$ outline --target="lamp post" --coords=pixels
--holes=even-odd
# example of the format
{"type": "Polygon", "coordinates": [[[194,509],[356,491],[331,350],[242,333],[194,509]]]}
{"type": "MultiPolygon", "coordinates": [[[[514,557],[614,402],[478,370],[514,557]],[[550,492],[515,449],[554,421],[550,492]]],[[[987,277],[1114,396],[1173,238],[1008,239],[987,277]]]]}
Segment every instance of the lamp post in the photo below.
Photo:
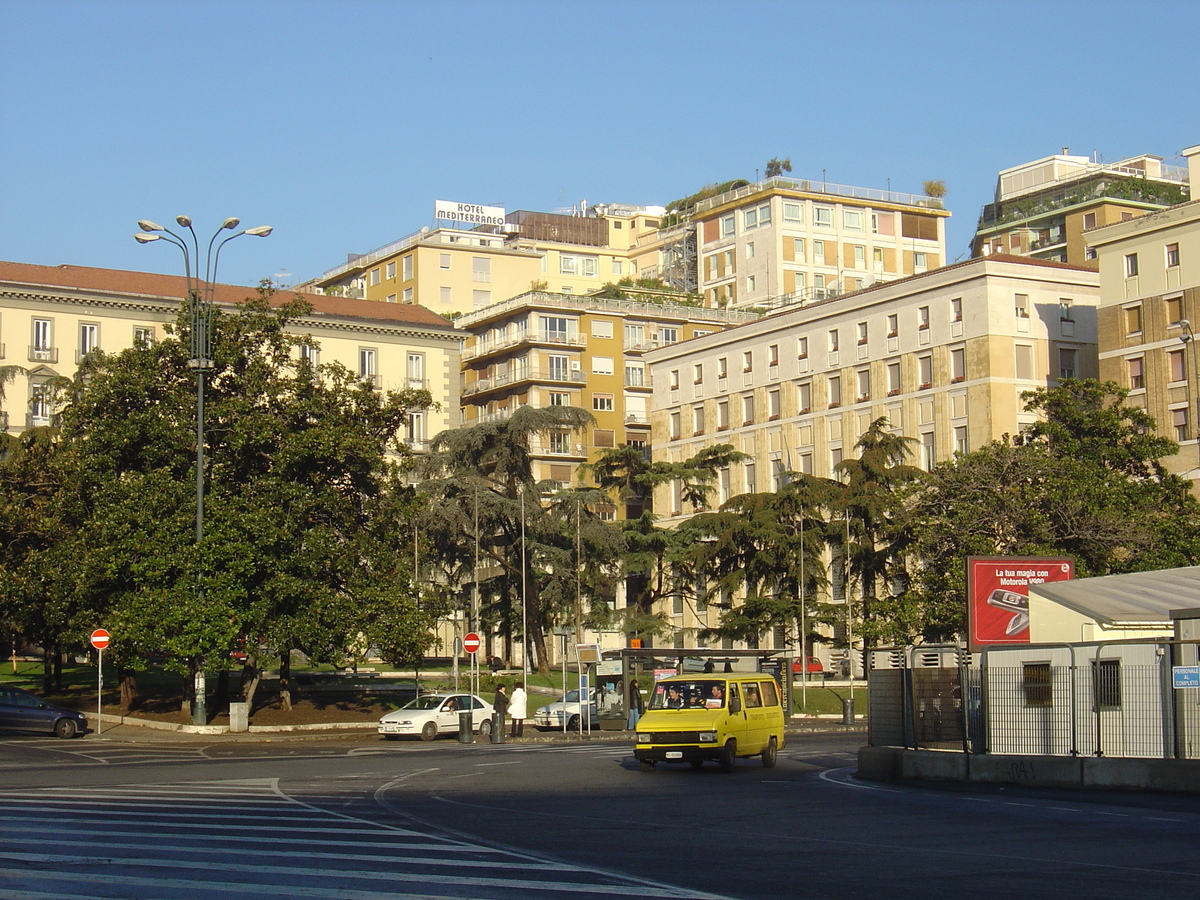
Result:
{"type": "MultiPolygon", "coordinates": [[[[1190,345],[1191,349],[1192,363],[1187,381],[1189,398],[1189,408],[1191,404],[1191,398],[1194,394],[1196,398],[1196,404],[1195,417],[1190,407],[1188,414],[1192,420],[1191,427],[1191,432],[1197,439],[1198,454],[1200,454],[1200,383],[1198,383],[1196,389],[1192,390],[1192,379],[1200,377],[1200,373],[1196,366],[1197,355],[1195,335],[1189,319],[1181,319],[1179,323],[1182,331],[1180,338],[1186,349],[1190,345]]],[[[1196,477],[1200,480],[1200,468],[1196,477]]]]}
{"type": "MultiPolygon", "coordinates": [[[[197,549],[196,599],[203,597],[203,574],[199,553],[203,532],[204,508],[204,420],[205,375],[215,367],[212,359],[213,297],[220,252],[225,243],[243,235],[266,237],[273,231],[271,226],[260,226],[242,230],[226,236],[218,244],[217,239],[223,231],[236,229],[241,222],[236,218],[227,218],[209,240],[201,279],[199,241],[189,216],[179,215],[175,221],[191,235],[191,252],[186,238],[150,220],[139,220],[138,225],[142,230],[133,236],[142,244],[164,240],[180,248],[184,258],[190,331],[190,356],[188,365],[197,375],[195,491],[196,495],[195,538],[197,549]]],[[[207,723],[203,659],[197,657],[194,678],[193,724],[201,725],[207,723]]]]}

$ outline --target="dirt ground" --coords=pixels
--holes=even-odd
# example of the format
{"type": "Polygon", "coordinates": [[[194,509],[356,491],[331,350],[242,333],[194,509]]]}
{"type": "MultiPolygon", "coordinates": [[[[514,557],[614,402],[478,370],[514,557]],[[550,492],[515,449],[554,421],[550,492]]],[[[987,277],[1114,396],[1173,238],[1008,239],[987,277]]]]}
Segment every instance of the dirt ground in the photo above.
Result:
{"type": "MultiPolygon", "coordinates": [[[[284,711],[277,691],[264,692],[260,689],[256,694],[249,717],[250,725],[267,726],[359,722],[372,722],[400,705],[400,698],[390,702],[357,691],[312,693],[292,692],[292,709],[284,711]]],[[[191,716],[182,712],[182,697],[178,695],[144,695],[128,712],[123,712],[116,703],[106,703],[101,710],[106,714],[128,716],[172,723],[191,724],[191,716]]],[[[209,724],[228,724],[228,708],[209,697],[207,711],[209,724]]]]}

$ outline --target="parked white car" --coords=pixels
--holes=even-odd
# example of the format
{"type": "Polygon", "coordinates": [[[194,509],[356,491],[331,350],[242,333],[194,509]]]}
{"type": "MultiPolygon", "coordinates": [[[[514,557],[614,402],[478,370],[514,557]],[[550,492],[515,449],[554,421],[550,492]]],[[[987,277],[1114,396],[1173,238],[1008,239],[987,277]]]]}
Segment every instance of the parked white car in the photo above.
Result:
{"type": "Polygon", "coordinates": [[[396,739],[402,736],[419,736],[422,740],[431,741],[439,734],[458,733],[460,712],[471,709],[473,729],[482,737],[488,737],[491,733],[493,709],[491,705],[475,695],[452,692],[423,694],[400,708],[381,717],[377,731],[387,739],[396,739]]]}
{"type": "MultiPolygon", "coordinates": [[[[566,719],[566,727],[568,731],[579,730],[581,708],[578,689],[567,692],[564,699],[546,705],[537,710],[533,719],[534,726],[540,730],[563,730],[564,715],[566,719]]],[[[591,728],[595,729],[600,728],[595,701],[588,705],[590,709],[591,728]]]]}

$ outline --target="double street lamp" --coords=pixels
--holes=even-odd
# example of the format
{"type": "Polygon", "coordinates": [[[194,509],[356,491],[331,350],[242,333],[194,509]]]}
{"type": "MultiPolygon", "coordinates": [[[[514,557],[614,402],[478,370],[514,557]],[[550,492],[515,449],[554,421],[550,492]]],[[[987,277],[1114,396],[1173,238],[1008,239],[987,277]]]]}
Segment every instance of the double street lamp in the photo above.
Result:
{"type": "MultiPolygon", "coordinates": [[[[1179,323],[1182,331],[1180,338],[1186,349],[1190,345],[1193,365],[1185,367],[1191,371],[1187,381],[1189,398],[1188,418],[1191,426],[1190,430],[1193,435],[1197,437],[1197,449],[1200,454],[1200,382],[1199,380],[1195,391],[1196,397],[1196,404],[1195,417],[1191,408],[1191,396],[1193,392],[1191,385],[1192,379],[1200,379],[1200,372],[1196,367],[1196,337],[1189,319],[1181,319],[1179,323]]],[[[1200,479],[1200,469],[1196,478],[1200,479]]]]}
{"type": "MultiPolygon", "coordinates": [[[[198,549],[203,537],[204,502],[204,407],[206,374],[214,368],[212,349],[214,294],[220,251],[226,243],[243,235],[266,237],[273,231],[271,226],[261,226],[237,231],[217,241],[223,232],[236,230],[241,222],[236,218],[227,218],[209,240],[201,278],[199,241],[189,216],[176,216],[176,223],[190,234],[191,242],[167,228],[150,220],[140,220],[137,225],[143,230],[133,236],[142,244],[163,240],[180,248],[184,257],[190,330],[190,356],[188,365],[197,375],[195,491],[196,495],[195,536],[197,547],[197,570],[196,599],[203,596],[203,573],[198,549]]],[[[202,662],[198,660],[194,678],[195,694],[192,710],[193,724],[205,724],[207,720],[204,677],[202,662]]]]}

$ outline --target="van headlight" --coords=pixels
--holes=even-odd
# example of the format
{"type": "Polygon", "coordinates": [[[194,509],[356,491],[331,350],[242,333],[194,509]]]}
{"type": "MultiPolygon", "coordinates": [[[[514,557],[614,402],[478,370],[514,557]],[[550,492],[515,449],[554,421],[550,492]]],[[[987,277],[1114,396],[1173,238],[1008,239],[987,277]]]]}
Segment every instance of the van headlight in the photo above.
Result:
{"type": "Polygon", "coordinates": [[[700,732],[698,736],[700,743],[715,743],[717,740],[717,732],[700,732]]]}
{"type": "Polygon", "coordinates": [[[652,735],[648,733],[638,733],[636,739],[638,743],[650,743],[652,740],[652,735]]]}

